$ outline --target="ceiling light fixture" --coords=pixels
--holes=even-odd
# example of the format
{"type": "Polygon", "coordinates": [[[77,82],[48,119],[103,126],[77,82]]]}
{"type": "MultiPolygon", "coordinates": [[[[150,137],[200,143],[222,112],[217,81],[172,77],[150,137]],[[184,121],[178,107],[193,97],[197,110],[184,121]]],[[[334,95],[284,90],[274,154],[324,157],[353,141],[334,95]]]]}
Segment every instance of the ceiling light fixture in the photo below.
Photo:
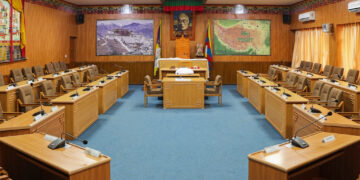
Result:
{"type": "Polygon", "coordinates": [[[126,4],[122,7],[121,12],[123,14],[131,14],[132,13],[132,9],[131,5],[127,4],[126,4]]]}
{"type": "Polygon", "coordinates": [[[239,5],[235,5],[235,14],[244,14],[248,13],[248,12],[246,8],[244,5],[238,4],[239,5]]]}

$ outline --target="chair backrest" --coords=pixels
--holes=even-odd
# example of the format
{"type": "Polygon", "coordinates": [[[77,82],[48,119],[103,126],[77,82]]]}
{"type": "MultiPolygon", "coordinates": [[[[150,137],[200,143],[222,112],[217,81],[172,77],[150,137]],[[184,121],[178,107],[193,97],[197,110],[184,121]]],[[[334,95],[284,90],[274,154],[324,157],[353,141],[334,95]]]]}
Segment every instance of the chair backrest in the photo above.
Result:
{"type": "Polygon", "coordinates": [[[64,88],[69,89],[70,89],[74,88],[72,83],[71,78],[68,74],[67,76],[62,76],[61,79],[61,84],[62,84],[64,88]]]}
{"type": "Polygon", "coordinates": [[[322,89],[320,95],[320,101],[323,102],[327,101],[331,90],[333,87],[333,86],[326,84],[325,84],[322,89]]]}
{"type": "Polygon", "coordinates": [[[315,82],[312,92],[312,96],[320,96],[321,92],[322,89],[325,83],[322,81],[319,80],[315,82]]]}
{"type": "Polygon", "coordinates": [[[93,68],[92,66],[94,73],[95,76],[99,75],[99,71],[97,65],[93,65],[93,68]]]}
{"type": "Polygon", "coordinates": [[[309,62],[305,62],[305,65],[304,70],[310,72],[312,68],[313,63],[308,61],[309,62]]]}
{"type": "Polygon", "coordinates": [[[67,66],[65,62],[61,61],[62,62],[59,62],[60,67],[62,71],[65,71],[67,68],[67,66]]]}
{"type": "Polygon", "coordinates": [[[55,70],[53,64],[49,63],[47,64],[45,64],[45,68],[49,74],[55,73],[55,70]]]}
{"type": "Polygon", "coordinates": [[[327,103],[328,106],[332,106],[333,107],[337,106],[341,103],[343,96],[343,91],[339,89],[335,88],[331,88],[333,89],[331,90],[329,95],[328,100],[329,103],[327,103]],[[337,102],[334,101],[337,100],[337,102]]]}
{"type": "Polygon", "coordinates": [[[220,83],[222,82],[222,78],[221,75],[217,75],[215,78],[214,83],[217,85],[215,86],[216,92],[220,92],[220,83]]]}
{"type": "Polygon", "coordinates": [[[303,70],[305,67],[305,61],[301,61],[299,68],[299,69],[303,70]]]}
{"type": "Polygon", "coordinates": [[[55,72],[60,72],[61,70],[61,66],[60,68],[59,62],[52,62],[55,72]]]}
{"type": "MultiPolygon", "coordinates": [[[[33,91],[31,86],[30,85],[26,85],[22,87],[17,89],[18,97],[24,105],[25,104],[31,104],[35,103],[35,101],[33,91]]],[[[20,111],[24,111],[26,112],[34,108],[30,106],[28,106],[24,108],[20,111]]]]}
{"type": "Polygon", "coordinates": [[[152,81],[150,76],[148,75],[147,74],[144,78],[144,84],[146,87],[147,93],[151,94],[149,93],[151,93],[153,88],[152,87],[152,81]]]}
{"type": "Polygon", "coordinates": [[[72,75],[72,81],[76,84],[81,84],[82,83],[80,77],[79,73],[78,72],[74,72],[72,75]]]}
{"type": "Polygon", "coordinates": [[[346,81],[350,83],[356,83],[357,79],[358,79],[359,71],[355,69],[350,69],[347,74],[346,81]]]}
{"type": "Polygon", "coordinates": [[[0,71],[0,86],[6,85],[5,84],[4,79],[2,73],[0,71]]]}
{"type": "Polygon", "coordinates": [[[89,68],[86,72],[85,70],[84,81],[93,81],[95,78],[94,70],[91,68],[89,68]],[[90,79],[87,79],[88,78],[90,79]]]}
{"type": "Polygon", "coordinates": [[[295,86],[298,80],[298,76],[294,73],[288,73],[289,77],[290,75],[289,83],[287,83],[287,85],[292,87],[295,86]]]}
{"type": "Polygon", "coordinates": [[[319,74],[321,69],[321,67],[322,65],[318,63],[316,63],[313,65],[313,69],[311,71],[312,73],[319,74]]]}
{"type": "Polygon", "coordinates": [[[307,83],[307,80],[305,76],[300,76],[299,78],[298,76],[298,81],[296,87],[297,90],[302,90],[306,87],[307,83]]]}
{"type": "Polygon", "coordinates": [[[36,77],[44,76],[44,72],[41,66],[39,64],[38,66],[34,66],[33,65],[32,70],[36,77]]]}
{"type": "Polygon", "coordinates": [[[1,102],[0,103],[0,119],[4,119],[2,107],[1,102]]]}
{"type": "Polygon", "coordinates": [[[19,82],[24,80],[24,77],[21,71],[21,69],[12,69],[10,72],[10,76],[12,77],[15,82],[19,82]]]}
{"type": "Polygon", "coordinates": [[[342,77],[344,69],[344,68],[339,67],[335,67],[331,76],[331,79],[335,79],[338,80],[342,77]]]}
{"type": "Polygon", "coordinates": [[[323,74],[321,75],[328,77],[330,77],[332,73],[333,69],[333,66],[329,65],[326,65],[324,68],[323,74]]]}
{"type": "Polygon", "coordinates": [[[32,71],[30,67],[24,67],[22,70],[23,74],[26,78],[26,79],[30,80],[34,78],[32,71]]]}
{"type": "Polygon", "coordinates": [[[41,83],[41,91],[47,96],[54,96],[56,94],[56,90],[53,86],[53,83],[51,81],[47,80],[41,83]]]}

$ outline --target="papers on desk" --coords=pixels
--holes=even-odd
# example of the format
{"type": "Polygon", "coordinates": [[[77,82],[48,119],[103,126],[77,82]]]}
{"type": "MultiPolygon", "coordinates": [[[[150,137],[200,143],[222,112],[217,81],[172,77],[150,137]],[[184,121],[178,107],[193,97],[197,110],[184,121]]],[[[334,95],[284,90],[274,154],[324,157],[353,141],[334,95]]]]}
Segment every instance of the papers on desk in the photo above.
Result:
{"type": "Polygon", "coordinates": [[[7,87],[7,90],[10,90],[14,88],[14,86],[10,85],[7,87]]]}
{"type": "Polygon", "coordinates": [[[286,99],[288,98],[289,97],[284,94],[282,94],[281,97],[285,99],[286,99]]]}
{"type": "Polygon", "coordinates": [[[323,78],[322,81],[326,82],[329,81],[325,78],[323,78]]]}
{"type": "Polygon", "coordinates": [[[73,100],[77,99],[79,96],[73,96],[72,99],[73,100]]]}
{"type": "Polygon", "coordinates": [[[77,71],[73,69],[72,72],[76,72],[77,71]]]}
{"type": "Polygon", "coordinates": [[[62,72],[61,71],[61,75],[64,75],[66,73],[62,72]]]}
{"type": "Polygon", "coordinates": [[[28,80],[27,83],[28,84],[32,84],[34,82],[32,80],[28,80]]]}
{"type": "Polygon", "coordinates": [[[339,85],[339,82],[337,81],[335,81],[334,84],[339,85]]]}
{"type": "Polygon", "coordinates": [[[44,117],[48,115],[45,113],[44,115],[38,114],[38,115],[34,117],[34,121],[36,122],[40,120],[44,117]]]}
{"type": "Polygon", "coordinates": [[[51,112],[54,112],[58,110],[58,106],[55,106],[51,108],[51,112]]]}
{"type": "Polygon", "coordinates": [[[189,78],[175,78],[175,81],[181,81],[185,82],[189,82],[192,80],[189,78]]]}
{"type": "Polygon", "coordinates": [[[53,77],[58,77],[60,75],[57,74],[53,74],[53,77]]]}
{"type": "Polygon", "coordinates": [[[278,145],[272,145],[274,146],[265,147],[264,149],[265,153],[268,153],[266,154],[270,153],[275,152],[280,150],[280,146],[278,145]]]}
{"type": "Polygon", "coordinates": [[[39,76],[38,81],[42,81],[43,79],[44,78],[40,77],[39,76]]]}
{"type": "Polygon", "coordinates": [[[320,114],[319,118],[320,118],[319,122],[323,123],[327,120],[326,116],[325,116],[321,114],[320,114]]]}
{"type": "Polygon", "coordinates": [[[357,90],[357,87],[355,86],[350,86],[349,88],[353,90],[357,90]]]}

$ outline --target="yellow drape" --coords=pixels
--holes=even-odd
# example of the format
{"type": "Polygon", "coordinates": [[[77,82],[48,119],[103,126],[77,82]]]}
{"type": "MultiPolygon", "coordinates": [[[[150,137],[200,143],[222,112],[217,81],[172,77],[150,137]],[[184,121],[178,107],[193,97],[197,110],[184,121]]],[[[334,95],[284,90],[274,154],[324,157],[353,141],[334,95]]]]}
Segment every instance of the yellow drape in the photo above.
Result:
{"type": "Polygon", "coordinates": [[[25,19],[24,15],[23,10],[22,0],[13,0],[8,0],[8,1],[11,5],[14,9],[20,12],[21,19],[20,22],[21,20],[20,24],[21,22],[20,28],[21,44],[21,49],[23,49],[24,48],[26,44],[25,29],[25,19]],[[12,1],[12,5],[11,2],[12,1]]]}
{"type": "Polygon", "coordinates": [[[346,25],[342,25],[338,26],[337,45],[337,66],[343,67],[344,69],[344,74],[346,74],[349,69],[360,69],[360,38],[360,24],[348,24],[346,25]]]}
{"type": "Polygon", "coordinates": [[[293,55],[292,63],[292,67],[294,68],[299,66],[301,61],[303,60],[308,61],[310,61],[314,63],[319,63],[323,65],[323,67],[328,64],[329,64],[329,48],[330,38],[328,33],[324,33],[321,28],[315,28],[313,29],[309,29],[297,31],[295,33],[295,41],[293,55]]]}

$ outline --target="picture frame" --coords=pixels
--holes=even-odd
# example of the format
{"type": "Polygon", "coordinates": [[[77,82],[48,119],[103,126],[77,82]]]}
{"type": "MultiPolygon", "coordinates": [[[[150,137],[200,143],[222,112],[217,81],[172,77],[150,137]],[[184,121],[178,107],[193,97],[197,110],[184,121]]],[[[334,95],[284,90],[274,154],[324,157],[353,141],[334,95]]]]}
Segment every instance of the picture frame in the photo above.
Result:
{"type": "Polygon", "coordinates": [[[171,40],[174,40],[181,37],[182,35],[186,38],[188,38],[191,40],[195,40],[195,24],[196,26],[195,19],[195,12],[193,11],[174,11],[172,12],[171,13],[171,17],[170,36],[171,40]]]}

